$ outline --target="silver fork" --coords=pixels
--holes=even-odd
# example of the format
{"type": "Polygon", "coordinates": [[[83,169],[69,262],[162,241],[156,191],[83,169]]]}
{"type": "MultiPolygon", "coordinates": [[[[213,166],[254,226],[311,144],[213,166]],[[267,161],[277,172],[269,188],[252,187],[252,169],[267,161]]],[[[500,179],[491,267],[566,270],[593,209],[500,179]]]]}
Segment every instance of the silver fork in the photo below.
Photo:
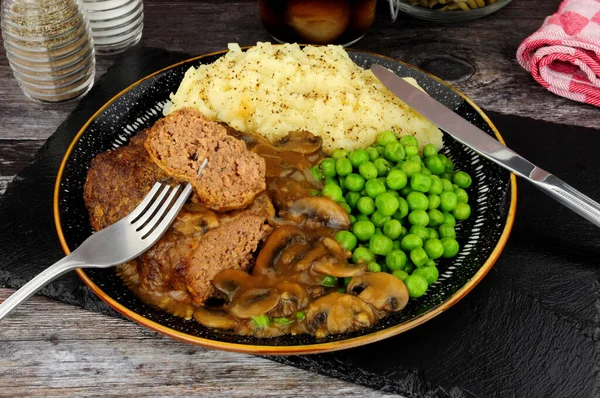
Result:
{"type": "MultiPolygon", "coordinates": [[[[127,262],[143,253],[158,241],[171,224],[176,216],[191,194],[192,188],[191,184],[172,186],[161,183],[156,183],[140,204],[127,216],[116,223],[95,233],[87,239],[75,250],[65,257],[46,269],[22,287],[0,304],[0,321],[9,314],[13,309],[51,281],[65,273],[80,268],[106,268],[127,262]]],[[[208,161],[204,160],[199,169],[198,174],[200,176],[208,161]]]]}

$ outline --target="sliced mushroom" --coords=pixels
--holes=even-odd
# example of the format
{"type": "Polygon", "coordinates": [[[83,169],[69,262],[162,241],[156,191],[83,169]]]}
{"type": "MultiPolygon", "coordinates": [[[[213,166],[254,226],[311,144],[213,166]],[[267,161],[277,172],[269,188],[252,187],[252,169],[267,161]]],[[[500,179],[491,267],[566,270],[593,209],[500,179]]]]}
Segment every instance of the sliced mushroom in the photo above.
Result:
{"type": "Polygon", "coordinates": [[[368,303],[376,309],[380,311],[393,312],[401,311],[407,304],[409,299],[409,295],[405,284],[398,278],[390,274],[383,272],[367,272],[362,275],[353,277],[347,286],[347,292],[353,294],[357,294],[359,298],[368,303]]]}
{"type": "Polygon", "coordinates": [[[367,267],[366,263],[352,264],[347,262],[344,257],[340,258],[330,256],[326,256],[313,263],[312,270],[317,273],[324,275],[328,275],[336,277],[352,277],[363,274],[367,267]]]}
{"type": "Polygon", "coordinates": [[[327,255],[327,251],[325,247],[321,242],[317,242],[315,246],[304,254],[294,265],[294,269],[298,272],[302,272],[310,269],[315,261],[324,256],[327,255]]]}
{"type": "Polygon", "coordinates": [[[199,307],[194,312],[194,319],[198,322],[204,326],[213,328],[224,329],[235,329],[238,325],[238,321],[234,318],[228,314],[222,311],[218,310],[210,310],[203,307],[199,307]]]}
{"type": "Polygon", "coordinates": [[[292,203],[300,198],[305,197],[310,195],[311,187],[306,184],[291,178],[281,177],[269,178],[267,187],[269,194],[273,201],[273,202],[278,209],[288,209],[292,203]]]}
{"type": "Polygon", "coordinates": [[[237,295],[234,300],[229,306],[228,310],[230,314],[239,319],[249,319],[253,317],[265,314],[277,307],[280,301],[280,296],[275,288],[264,288],[251,288],[237,295]]]}
{"type": "Polygon", "coordinates": [[[306,311],[306,321],[310,330],[314,330],[314,333],[317,338],[322,338],[330,334],[336,334],[354,331],[371,326],[376,320],[376,316],[372,308],[365,302],[353,296],[336,292],[320,298],[310,304],[306,311]]]}
{"type": "Polygon", "coordinates": [[[307,155],[313,154],[320,150],[322,146],[322,138],[314,135],[307,131],[295,131],[289,133],[274,145],[279,148],[285,149],[307,155]]]}
{"type": "Polygon", "coordinates": [[[276,229],[270,234],[265,243],[265,245],[260,251],[255,263],[252,274],[255,275],[261,275],[271,268],[274,259],[277,254],[289,244],[292,240],[303,236],[303,232],[299,227],[290,225],[285,225],[276,229]]]}
{"type": "Polygon", "coordinates": [[[213,279],[212,282],[216,289],[220,291],[226,295],[230,301],[239,290],[250,283],[252,277],[244,271],[237,269],[226,269],[217,274],[213,279]]]}
{"type": "Polygon", "coordinates": [[[188,212],[181,212],[175,220],[172,227],[175,231],[185,236],[191,235],[195,233],[205,233],[209,230],[219,227],[219,218],[217,214],[205,208],[199,208],[194,205],[189,206],[194,208],[188,212]]]}
{"type": "Polygon", "coordinates": [[[282,250],[277,258],[276,264],[274,264],[275,268],[279,268],[281,266],[286,266],[297,262],[301,258],[305,255],[305,254],[311,247],[309,243],[304,241],[294,242],[290,244],[282,250]]]}
{"type": "Polygon", "coordinates": [[[286,281],[282,281],[276,285],[277,291],[279,292],[281,300],[281,305],[271,314],[276,317],[288,317],[296,312],[305,309],[310,300],[307,290],[302,286],[300,284],[286,281]]]}
{"type": "Polygon", "coordinates": [[[347,212],[334,201],[326,197],[304,197],[293,202],[284,217],[299,224],[314,228],[321,226],[326,226],[330,228],[342,229],[348,228],[350,224],[350,220],[347,212]]]}

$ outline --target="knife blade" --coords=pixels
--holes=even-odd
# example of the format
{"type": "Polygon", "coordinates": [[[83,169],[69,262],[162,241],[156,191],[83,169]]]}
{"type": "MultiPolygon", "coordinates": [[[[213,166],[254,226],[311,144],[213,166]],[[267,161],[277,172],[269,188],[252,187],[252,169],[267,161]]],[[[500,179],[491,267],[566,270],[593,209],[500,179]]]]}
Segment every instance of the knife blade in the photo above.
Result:
{"type": "Polygon", "coordinates": [[[429,120],[455,139],[495,163],[515,174],[530,181],[537,187],[550,196],[594,224],[600,227],[600,204],[570,186],[552,174],[538,167],[480,129],[447,107],[407,82],[382,65],[374,64],[370,67],[374,75],[395,95],[414,110],[429,120]]]}

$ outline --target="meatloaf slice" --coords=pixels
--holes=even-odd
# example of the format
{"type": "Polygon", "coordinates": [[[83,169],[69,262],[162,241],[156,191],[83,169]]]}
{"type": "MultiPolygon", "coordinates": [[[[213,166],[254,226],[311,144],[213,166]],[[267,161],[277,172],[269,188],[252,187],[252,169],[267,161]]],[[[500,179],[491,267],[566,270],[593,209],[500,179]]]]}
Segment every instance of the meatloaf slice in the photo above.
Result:
{"type": "Polygon", "coordinates": [[[89,169],[84,187],[84,200],[90,216],[90,221],[94,230],[100,230],[118,221],[129,214],[142,200],[156,182],[160,180],[169,180],[168,175],[159,168],[148,156],[144,145],[147,135],[147,129],[133,137],[128,145],[108,152],[98,154],[92,161],[89,169]]]}
{"type": "Polygon", "coordinates": [[[229,268],[247,270],[252,264],[253,258],[252,254],[257,248],[260,242],[270,233],[271,229],[267,222],[268,218],[274,215],[274,209],[270,200],[266,194],[260,194],[254,201],[251,206],[244,210],[232,213],[226,217],[220,218],[220,227],[208,231],[199,242],[183,271],[187,289],[195,304],[201,304],[208,298],[214,296],[215,292],[211,282],[218,273],[229,268]]]}
{"type": "Polygon", "coordinates": [[[226,128],[214,121],[207,119],[199,111],[189,108],[185,108],[172,113],[156,122],[149,130],[145,145],[148,152],[156,164],[175,179],[190,182],[194,188],[200,203],[209,208],[221,212],[243,208],[250,204],[257,194],[265,190],[265,161],[255,153],[249,151],[241,140],[228,135],[226,128]],[[201,179],[197,175],[200,164],[208,158],[208,166],[204,169],[201,179]]]}

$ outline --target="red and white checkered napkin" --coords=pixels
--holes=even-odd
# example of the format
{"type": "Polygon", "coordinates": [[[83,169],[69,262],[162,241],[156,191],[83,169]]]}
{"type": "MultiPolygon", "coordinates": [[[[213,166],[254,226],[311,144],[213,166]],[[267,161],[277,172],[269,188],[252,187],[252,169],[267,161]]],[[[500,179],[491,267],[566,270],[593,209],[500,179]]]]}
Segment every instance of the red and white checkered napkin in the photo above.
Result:
{"type": "Polygon", "coordinates": [[[564,0],[557,13],[547,18],[542,27],[522,43],[517,52],[517,58],[522,67],[529,71],[538,82],[552,92],[570,99],[594,105],[600,107],[600,0],[564,0]]]}

